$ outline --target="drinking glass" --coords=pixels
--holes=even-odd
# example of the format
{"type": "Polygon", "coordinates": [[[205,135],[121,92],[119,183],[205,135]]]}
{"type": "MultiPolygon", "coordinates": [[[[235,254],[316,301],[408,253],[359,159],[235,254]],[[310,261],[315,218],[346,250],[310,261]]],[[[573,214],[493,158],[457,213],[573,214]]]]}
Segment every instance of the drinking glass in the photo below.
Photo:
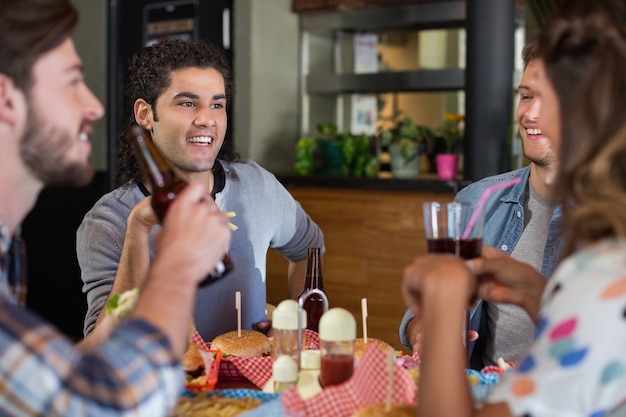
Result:
{"type": "MultiPolygon", "coordinates": [[[[464,202],[440,202],[432,201],[423,203],[423,213],[428,253],[448,253],[467,259],[481,256],[484,219],[484,213],[478,208],[476,203],[464,202]]],[[[469,361],[469,309],[465,315],[463,338],[469,361]]]]}

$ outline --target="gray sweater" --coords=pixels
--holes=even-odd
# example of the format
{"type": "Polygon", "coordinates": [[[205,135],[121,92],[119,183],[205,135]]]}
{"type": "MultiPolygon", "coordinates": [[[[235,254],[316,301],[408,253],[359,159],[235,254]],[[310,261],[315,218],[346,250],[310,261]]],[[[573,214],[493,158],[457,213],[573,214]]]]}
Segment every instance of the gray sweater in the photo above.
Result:
{"type": "MultiPolygon", "coordinates": [[[[241,291],[241,306],[242,328],[250,329],[253,323],[266,319],[266,259],[268,247],[274,248],[292,263],[306,259],[308,247],[320,247],[325,251],[323,233],[297,202],[272,174],[252,161],[229,163],[221,161],[225,172],[226,180],[224,189],[216,195],[216,202],[222,211],[235,211],[236,217],[230,221],[239,228],[233,232],[229,255],[234,265],[233,271],[225,278],[198,291],[195,308],[194,318],[196,327],[205,340],[210,341],[217,335],[237,328],[235,304],[235,291],[241,291]]],[[[104,305],[111,289],[121,254],[127,218],[132,208],[145,197],[138,186],[133,183],[122,186],[103,196],[85,216],[77,232],[77,254],[88,305],[84,328],[85,335],[93,329],[96,319],[104,305]]],[[[150,243],[151,260],[154,253],[151,238],[150,243]]]]}

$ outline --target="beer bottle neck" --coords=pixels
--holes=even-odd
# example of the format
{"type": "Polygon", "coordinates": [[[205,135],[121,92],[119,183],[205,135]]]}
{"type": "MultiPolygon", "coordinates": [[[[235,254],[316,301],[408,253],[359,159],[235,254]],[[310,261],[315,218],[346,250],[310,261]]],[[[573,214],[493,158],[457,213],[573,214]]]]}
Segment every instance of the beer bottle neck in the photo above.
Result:
{"type": "Polygon", "coordinates": [[[322,290],[323,290],[323,278],[321,270],[321,263],[319,259],[319,257],[317,257],[311,275],[311,288],[316,288],[322,290]]]}
{"type": "Polygon", "coordinates": [[[305,286],[309,289],[319,289],[323,290],[323,276],[321,268],[321,260],[319,248],[313,248],[309,253],[309,261],[307,265],[307,272],[305,286]]]}
{"type": "Polygon", "coordinates": [[[165,188],[176,182],[182,181],[175,173],[172,167],[155,145],[149,132],[144,130],[138,126],[134,126],[131,130],[131,144],[135,149],[139,163],[142,167],[153,191],[165,188]]]}

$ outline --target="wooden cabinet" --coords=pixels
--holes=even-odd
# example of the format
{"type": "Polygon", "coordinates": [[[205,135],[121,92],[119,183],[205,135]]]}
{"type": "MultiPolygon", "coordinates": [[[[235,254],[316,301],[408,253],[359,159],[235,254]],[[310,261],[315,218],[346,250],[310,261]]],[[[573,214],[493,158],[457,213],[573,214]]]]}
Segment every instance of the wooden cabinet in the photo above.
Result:
{"type": "MultiPolygon", "coordinates": [[[[288,189],[324,232],[326,246],[324,284],[331,307],[342,307],[350,310],[357,320],[358,336],[362,336],[361,299],[368,298],[368,336],[384,340],[398,349],[402,349],[398,333],[398,328],[405,309],[400,290],[403,269],[416,255],[426,253],[422,212],[422,203],[429,200],[452,201],[453,193],[364,190],[313,187],[296,187],[288,189]]],[[[286,275],[287,260],[271,249],[268,254],[267,274],[268,302],[276,304],[287,297],[286,275]]]]}

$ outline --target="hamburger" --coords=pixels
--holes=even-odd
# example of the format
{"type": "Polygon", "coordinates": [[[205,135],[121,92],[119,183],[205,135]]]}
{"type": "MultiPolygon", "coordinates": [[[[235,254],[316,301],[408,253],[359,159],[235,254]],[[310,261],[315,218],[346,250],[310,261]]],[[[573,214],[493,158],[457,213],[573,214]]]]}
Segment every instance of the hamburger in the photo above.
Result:
{"type": "Polygon", "coordinates": [[[389,410],[385,409],[387,408],[385,403],[381,403],[368,406],[358,410],[351,417],[384,417],[388,416],[401,417],[414,417],[416,412],[414,405],[402,403],[397,403],[393,402],[390,406],[389,410]]]}
{"type": "Polygon", "coordinates": [[[366,345],[363,338],[355,338],[355,353],[354,355],[355,359],[361,358],[365,353],[368,347],[372,344],[378,345],[385,353],[392,351],[395,355],[395,350],[392,346],[385,342],[381,340],[373,338],[368,337],[366,345]]]}
{"type": "Polygon", "coordinates": [[[217,373],[221,358],[221,354],[206,349],[192,342],[188,346],[186,351],[181,360],[181,364],[186,376],[185,388],[190,390],[203,389],[213,389],[217,381],[217,373]],[[209,369],[206,368],[208,365],[209,369]]]}
{"type": "Polygon", "coordinates": [[[214,338],[211,344],[211,348],[222,352],[223,357],[231,356],[235,356],[247,358],[256,357],[269,356],[271,349],[269,339],[263,333],[253,330],[242,330],[239,338],[237,330],[222,334],[214,338]]]}
{"type": "Polygon", "coordinates": [[[185,372],[192,377],[196,377],[201,376],[205,369],[205,365],[200,353],[198,345],[194,343],[190,343],[186,351],[181,360],[182,367],[185,372]]]}

